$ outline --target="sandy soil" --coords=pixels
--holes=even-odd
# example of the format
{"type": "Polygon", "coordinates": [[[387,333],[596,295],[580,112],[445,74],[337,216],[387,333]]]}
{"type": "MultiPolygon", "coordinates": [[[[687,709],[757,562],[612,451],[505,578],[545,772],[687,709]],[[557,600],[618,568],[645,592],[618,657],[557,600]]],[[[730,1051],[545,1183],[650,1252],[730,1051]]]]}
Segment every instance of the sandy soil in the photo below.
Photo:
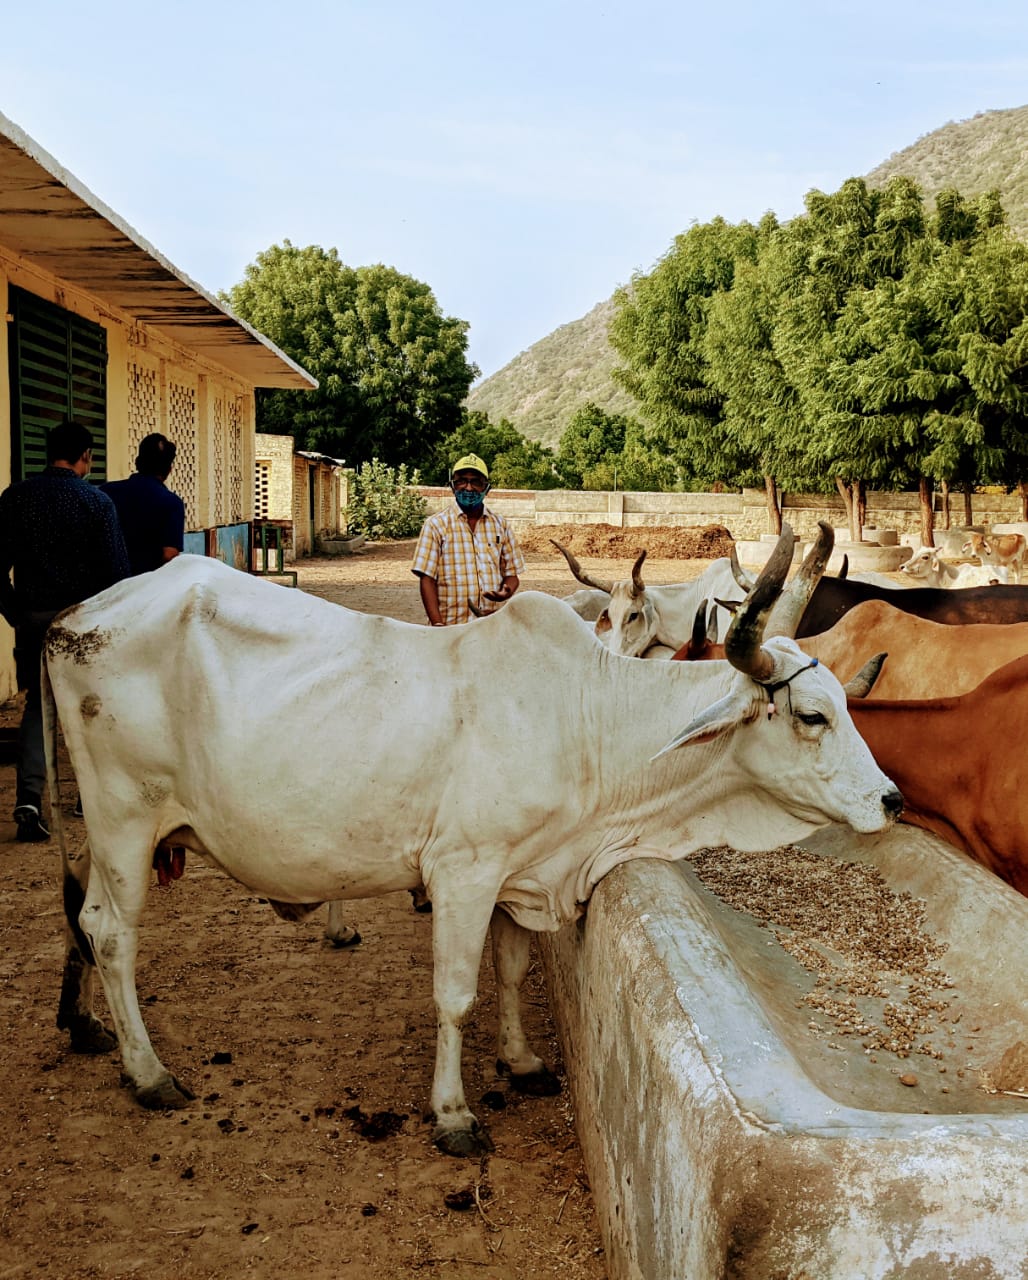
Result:
{"type": "MultiPolygon", "coordinates": [[[[479,1007],[464,1040],[468,1097],[491,1129],[497,1152],[479,1162],[459,1162],[435,1152],[425,1123],[435,1036],[431,991],[431,917],[413,913],[407,894],[353,904],[350,915],[365,939],[355,950],[332,950],[322,939],[324,908],[301,924],[282,923],[264,903],[194,858],[174,886],[154,889],[142,925],[138,973],[141,1001],[158,1053],[198,1096],[190,1110],[163,1114],[142,1111],[122,1084],[117,1056],[74,1057],[54,1024],[63,953],[59,867],[55,845],[18,845],[13,838],[14,770],[7,742],[0,742],[0,1015],[9,1032],[0,1069],[0,1279],[43,1274],[63,1279],[144,1275],[150,1280],[223,1280],[243,1274],[323,1280],[343,1275],[379,1280],[441,1273],[454,1280],[528,1280],[558,1273],[567,1280],[602,1280],[606,1269],[568,1101],[507,1096],[493,1074],[495,1017],[490,965],[483,964],[479,1007]],[[477,1100],[497,1089],[506,1105],[494,1112],[477,1100]]],[[[371,545],[353,557],[298,565],[301,587],[352,608],[420,622],[421,608],[409,566],[413,542],[371,545]]],[[[540,1052],[559,1073],[562,1065],[537,964],[526,988],[526,1024],[540,1052]]],[[[558,552],[531,552],[523,586],[563,595],[578,588],[558,552]]],[[[647,560],[646,580],[657,583],[696,576],[708,561],[647,560]]],[[[255,787],[276,788],[275,743],[267,743],[243,763],[255,787]]],[[[625,577],[629,567],[621,554],[586,561],[596,574],[625,577]]],[[[83,825],[71,817],[75,785],[68,781],[61,801],[73,842],[83,839],[83,825]]],[[[0,731],[18,723],[17,703],[0,709],[0,731]]]]}

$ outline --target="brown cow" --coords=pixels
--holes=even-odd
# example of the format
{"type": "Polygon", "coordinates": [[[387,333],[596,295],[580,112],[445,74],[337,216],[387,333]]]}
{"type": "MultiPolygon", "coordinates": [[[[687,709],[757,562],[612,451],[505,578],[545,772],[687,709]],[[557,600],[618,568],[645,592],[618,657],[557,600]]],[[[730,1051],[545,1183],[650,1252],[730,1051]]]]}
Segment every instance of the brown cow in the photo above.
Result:
{"type": "MultiPolygon", "coordinates": [[[[797,641],[804,652],[826,664],[844,684],[853,677],[871,655],[881,652],[888,655],[874,689],[876,698],[907,699],[953,696],[973,689],[993,671],[1028,652],[1028,623],[946,625],[911,615],[883,600],[870,600],[853,607],[829,630],[797,641]]],[[[721,655],[721,651],[706,648],[716,639],[716,628],[705,623],[702,606],[690,640],[671,656],[683,661],[721,655]]]]}
{"type": "Polygon", "coordinates": [[[932,831],[1001,877],[1024,895],[1028,895],[1028,796],[1019,765],[1028,746],[1028,655],[1001,667],[971,691],[955,697],[907,701],[849,700],[849,708],[856,726],[878,762],[902,791],[906,805],[902,820],[932,831]]]}
{"type": "Polygon", "coordinates": [[[1028,623],[945,625],[909,614],[880,599],[864,602],[846,613],[830,630],[798,642],[805,652],[825,663],[844,684],[872,653],[887,652],[889,656],[874,687],[875,699],[926,698],[957,695],[971,690],[997,668],[1028,653],[1028,623]]]}
{"type": "Polygon", "coordinates": [[[983,566],[1000,566],[1009,568],[1016,576],[1016,582],[1020,582],[1028,545],[1024,536],[1018,533],[984,535],[972,531],[961,549],[965,555],[976,555],[983,566]]]}
{"type": "MultiPolygon", "coordinates": [[[[1024,838],[1028,825],[1028,795],[1018,765],[1028,747],[1028,656],[1022,656],[993,672],[975,688],[959,696],[892,701],[879,698],[849,697],[847,706],[858,729],[882,770],[898,785],[906,804],[900,820],[926,829],[967,854],[1028,897],[1028,849],[1024,838]]],[[[692,637],[674,656],[686,660],[722,657],[724,647],[710,642],[698,622],[692,637]]]]}

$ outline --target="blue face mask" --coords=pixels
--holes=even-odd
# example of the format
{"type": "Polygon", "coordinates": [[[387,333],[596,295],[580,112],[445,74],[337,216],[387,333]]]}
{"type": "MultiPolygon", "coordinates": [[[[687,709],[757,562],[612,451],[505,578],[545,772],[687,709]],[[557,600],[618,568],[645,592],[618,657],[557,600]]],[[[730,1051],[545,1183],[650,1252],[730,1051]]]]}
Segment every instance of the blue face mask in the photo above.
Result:
{"type": "Polygon", "coordinates": [[[462,511],[469,512],[482,507],[484,503],[484,493],[468,489],[457,489],[454,494],[455,499],[462,511]]]}

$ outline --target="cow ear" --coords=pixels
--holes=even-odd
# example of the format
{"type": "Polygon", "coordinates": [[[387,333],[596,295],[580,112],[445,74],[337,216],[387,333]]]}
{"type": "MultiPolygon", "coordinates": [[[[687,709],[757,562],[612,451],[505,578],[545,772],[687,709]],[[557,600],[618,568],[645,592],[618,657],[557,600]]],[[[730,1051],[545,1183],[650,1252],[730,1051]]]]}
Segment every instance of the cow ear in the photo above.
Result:
{"type": "Polygon", "coordinates": [[[680,747],[695,743],[709,742],[746,722],[757,718],[757,705],[749,690],[740,690],[723,697],[694,719],[688,727],[651,758],[651,762],[680,747]]]}

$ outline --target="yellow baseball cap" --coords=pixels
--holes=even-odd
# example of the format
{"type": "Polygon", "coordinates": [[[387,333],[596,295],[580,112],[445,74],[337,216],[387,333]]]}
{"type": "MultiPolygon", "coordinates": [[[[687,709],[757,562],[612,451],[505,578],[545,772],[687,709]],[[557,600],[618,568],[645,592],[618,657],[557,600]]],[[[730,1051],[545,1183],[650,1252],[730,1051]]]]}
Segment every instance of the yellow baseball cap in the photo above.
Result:
{"type": "Polygon", "coordinates": [[[482,459],[476,455],[472,454],[468,454],[456,461],[451,468],[451,476],[462,470],[469,469],[478,471],[488,480],[489,474],[488,467],[482,459]]]}

